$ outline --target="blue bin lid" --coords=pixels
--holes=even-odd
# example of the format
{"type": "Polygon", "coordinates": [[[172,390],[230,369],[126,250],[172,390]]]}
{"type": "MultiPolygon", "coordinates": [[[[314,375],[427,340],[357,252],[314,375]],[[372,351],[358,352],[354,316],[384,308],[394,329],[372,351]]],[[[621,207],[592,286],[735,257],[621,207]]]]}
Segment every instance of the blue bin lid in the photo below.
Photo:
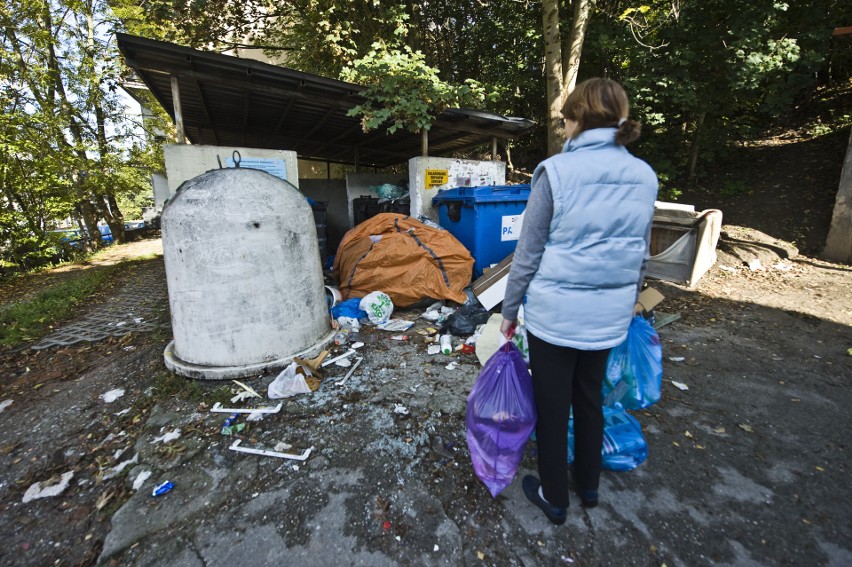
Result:
{"type": "Polygon", "coordinates": [[[527,201],[530,193],[530,184],[519,184],[517,185],[503,185],[468,187],[460,187],[443,190],[439,190],[438,194],[432,199],[432,203],[439,203],[443,201],[462,201],[478,203],[487,202],[527,201]]]}

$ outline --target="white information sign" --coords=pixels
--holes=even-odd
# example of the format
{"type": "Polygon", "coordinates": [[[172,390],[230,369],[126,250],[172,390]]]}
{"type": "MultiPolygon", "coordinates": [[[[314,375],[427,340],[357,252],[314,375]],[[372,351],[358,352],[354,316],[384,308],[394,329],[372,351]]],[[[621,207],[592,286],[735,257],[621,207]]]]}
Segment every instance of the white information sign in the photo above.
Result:
{"type": "MultiPolygon", "coordinates": [[[[239,167],[244,168],[248,168],[261,170],[281,179],[287,180],[287,174],[286,161],[282,159],[252,158],[241,158],[239,161],[239,167]]],[[[226,167],[235,167],[235,162],[231,156],[226,159],[226,167]]]]}
{"type": "Polygon", "coordinates": [[[524,216],[522,212],[520,215],[502,216],[501,237],[501,241],[511,241],[518,240],[522,229],[524,216]]]}

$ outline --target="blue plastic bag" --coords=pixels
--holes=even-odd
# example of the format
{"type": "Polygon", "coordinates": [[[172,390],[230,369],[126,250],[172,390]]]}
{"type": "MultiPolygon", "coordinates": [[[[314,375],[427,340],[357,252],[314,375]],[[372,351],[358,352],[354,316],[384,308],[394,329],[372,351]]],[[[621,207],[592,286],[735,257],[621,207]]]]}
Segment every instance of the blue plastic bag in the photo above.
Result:
{"type": "Polygon", "coordinates": [[[513,480],[528,440],[535,426],[537,417],[533,396],[532,381],[522,354],[513,343],[508,342],[489,358],[480,373],[467,399],[466,434],[474,471],[495,498],[513,480]]]}
{"type": "Polygon", "coordinates": [[[360,298],[352,298],[337,304],[331,309],[332,317],[336,319],[340,317],[347,317],[360,320],[367,317],[367,313],[359,307],[360,298]]]}
{"type": "MultiPolygon", "coordinates": [[[[604,407],[604,436],[602,450],[602,464],[605,469],[616,471],[630,471],[646,460],[648,451],[646,442],[643,436],[640,423],[623,409],[619,408],[604,407]]],[[[568,445],[568,463],[574,462],[574,426],[573,418],[569,422],[568,445]]]]}
{"type": "Polygon", "coordinates": [[[638,409],[645,408],[659,401],[662,381],[662,347],[658,334],[647,320],[641,316],[635,316],[631,322],[625,341],[611,350],[608,358],[606,372],[602,388],[605,399],[618,387],[624,393],[611,400],[612,404],[618,402],[626,409],[638,409]],[[619,386],[622,382],[626,386],[619,386]]]}

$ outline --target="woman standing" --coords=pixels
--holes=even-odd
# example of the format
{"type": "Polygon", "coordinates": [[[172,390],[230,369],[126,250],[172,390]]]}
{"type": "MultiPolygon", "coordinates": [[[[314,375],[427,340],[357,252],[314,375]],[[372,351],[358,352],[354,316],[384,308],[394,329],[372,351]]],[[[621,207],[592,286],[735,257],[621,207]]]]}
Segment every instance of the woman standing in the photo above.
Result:
{"type": "Polygon", "coordinates": [[[568,139],[560,153],[542,162],[535,170],[522,232],[513,260],[502,310],[501,332],[509,339],[514,334],[520,305],[523,301],[537,414],[536,436],[540,480],[529,474],[523,480],[524,493],[554,524],[564,524],[569,501],[568,488],[567,439],[569,416],[573,407],[575,443],[572,476],[583,506],[597,506],[603,433],[602,384],[609,349],[624,341],[643,277],[658,186],[657,176],[648,164],[630,154],[623,146],[639,137],[640,124],[628,119],[629,105],[625,90],[613,80],[597,78],[580,83],[567,99],[563,109],[568,139]]]}

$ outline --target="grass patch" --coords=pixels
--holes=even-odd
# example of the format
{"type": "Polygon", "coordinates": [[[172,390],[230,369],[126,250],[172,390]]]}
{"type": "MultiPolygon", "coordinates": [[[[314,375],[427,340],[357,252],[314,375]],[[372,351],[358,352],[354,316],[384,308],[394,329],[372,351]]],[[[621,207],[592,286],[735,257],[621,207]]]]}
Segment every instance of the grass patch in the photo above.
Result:
{"type": "Polygon", "coordinates": [[[98,269],[83,270],[69,275],[36,295],[33,299],[11,304],[0,311],[0,345],[14,347],[28,341],[32,341],[46,333],[52,324],[68,316],[74,307],[107,285],[117,270],[119,265],[98,269]]]}
{"type": "Polygon", "coordinates": [[[198,380],[184,377],[168,372],[163,371],[154,376],[153,383],[153,396],[158,399],[173,398],[195,403],[203,401],[211,405],[218,402],[224,405],[228,403],[233,395],[230,382],[218,385],[214,388],[207,387],[198,380]]]}
{"type": "MultiPolygon", "coordinates": [[[[63,273],[56,276],[48,275],[50,283],[39,282],[41,278],[22,278],[13,284],[20,286],[32,285],[45,287],[35,297],[0,307],[0,346],[16,347],[26,342],[35,340],[47,334],[53,324],[69,316],[75,307],[106,287],[123,271],[158,256],[157,253],[130,259],[112,265],[95,267],[63,273]]],[[[40,274],[48,270],[42,269],[37,270],[40,274]]]]}

